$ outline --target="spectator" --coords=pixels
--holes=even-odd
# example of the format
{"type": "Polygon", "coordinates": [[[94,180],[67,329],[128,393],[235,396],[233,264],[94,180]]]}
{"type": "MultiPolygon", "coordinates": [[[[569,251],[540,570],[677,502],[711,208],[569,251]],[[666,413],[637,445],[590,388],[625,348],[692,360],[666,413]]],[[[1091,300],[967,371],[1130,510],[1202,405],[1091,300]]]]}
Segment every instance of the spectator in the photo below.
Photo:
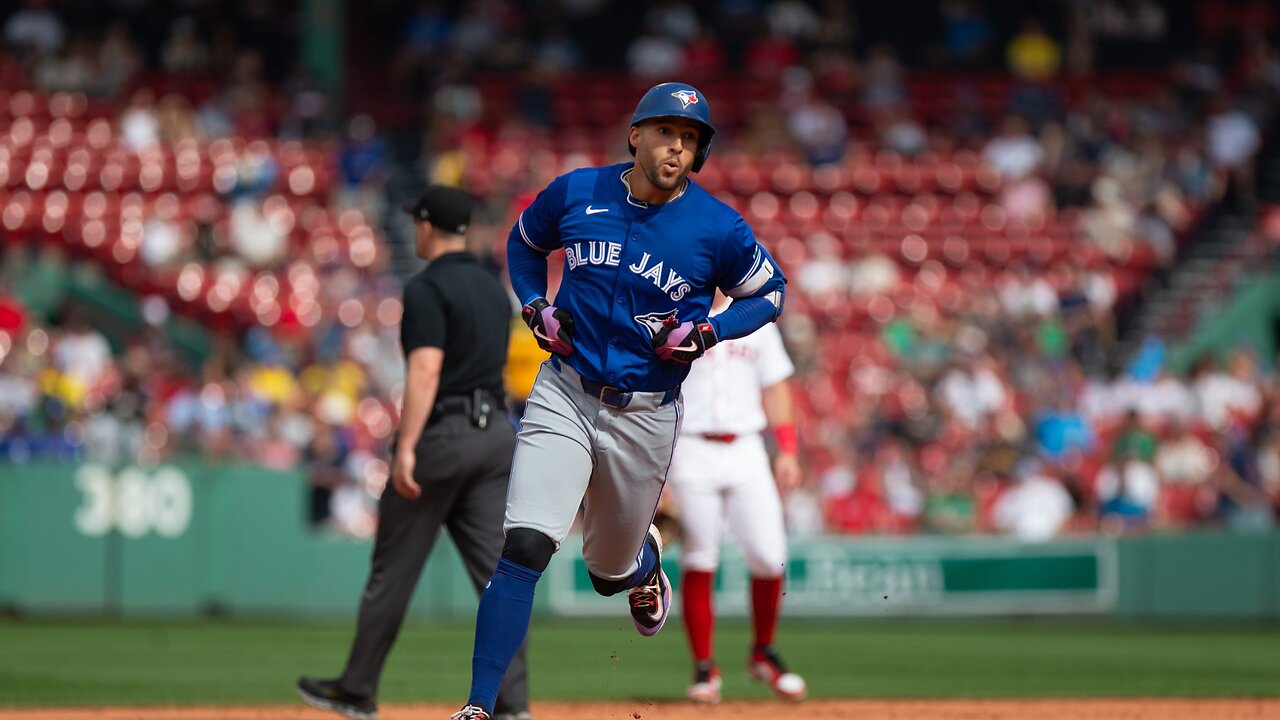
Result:
{"type": "Polygon", "coordinates": [[[1164,485],[1196,487],[1207,483],[1217,469],[1219,460],[1213,450],[1193,432],[1190,426],[1179,420],[1171,424],[1168,439],[1161,443],[1155,458],[1155,466],[1164,485]]]}
{"type": "Polygon", "coordinates": [[[1031,463],[1020,471],[1018,483],[1003,492],[996,501],[993,510],[993,521],[996,529],[1007,533],[1021,542],[1041,542],[1054,538],[1074,514],[1074,505],[1070,495],[1060,482],[1046,473],[1038,464],[1031,463]]]}
{"type": "Polygon", "coordinates": [[[938,384],[939,404],[970,429],[977,429],[985,423],[988,417],[1004,406],[1008,399],[1003,382],[991,369],[976,358],[970,357],[955,363],[938,384]]]}
{"type": "Polygon", "coordinates": [[[946,534],[965,534],[977,530],[977,511],[971,486],[970,471],[958,461],[948,464],[945,472],[928,475],[927,490],[922,511],[922,526],[929,531],[946,534]]]}
{"type": "Polygon", "coordinates": [[[801,0],[774,0],[765,11],[770,32],[776,35],[802,42],[812,39],[819,31],[819,18],[810,5],[801,0]]]}
{"type": "Polygon", "coordinates": [[[989,46],[994,34],[994,28],[980,6],[969,0],[949,0],[942,4],[940,9],[944,24],[944,42],[948,62],[961,67],[975,67],[985,65],[985,58],[989,53],[989,46]]]}
{"type": "Polygon", "coordinates": [[[905,72],[890,45],[881,43],[872,47],[869,52],[864,71],[863,101],[872,111],[904,105],[906,101],[906,93],[905,72]]]}
{"type": "Polygon", "coordinates": [[[463,6],[449,36],[451,57],[460,62],[471,64],[486,64],[493,59],[495,49],[500,39],[500,32],[499,22],[509,10],[500,0],[468,0],[463,6]]]}
{"type": "Polygon", "coordinates": [[[916,471],[905,448],[905,443],[891,441],[882,447],[879,462],[883,470],[883,481],[886,505],[895,520],[895,528],[901,530],[912,529],[923,510],[924,496],[920,489],[916,471]]]}
{"type": "Polygon", "coordinates": [[[23,0],[22,8],[9,17],[4,26],[4,37],[8,43],[23,52],[34,52],[38,54],[52,54],[61,49],[65,35],[64,23],[50,7],[50,0],[23,0]]]}
{"type": "Polygon", "coordinates": [[[404,26],[404,30],[407,49],[417,57],[426,58],[441,50],[452,33],[453,23],[440,0],[427,0],[420,2],[404,26]]]}
{"type": "Polygon", "coordinates": [[[370,116],[362,114],[354,117],[348,122],[347,133],[339,158],[342,182],[338,190],[338,206],[353,206],[363,209],[376,223],[383,213],[382,191],[388,172],[388,157],[385,143],[376,133],[376,125],[370,116]]]}
{"type": "Polygon", "coordinates": [[[1023,20],[1019,33],[1013,37],[1006,50],[1006,60],[1011,73],[1024,79],[1037,82],[1047,80],[1057,75],[1061,69],[1062,53],[1059,43],[1047,34],[1039,20],[1032,18],[1023,20]]]}
{"type": "Polygon", "coordinates": [[[1215,368],[1211,356],[1201,360],[1195,371],[1193,386],[1199,405],[1201,417],[1216,432],[1225,432],[1242,421],[1251,421],[1262,407],[1262,398],[1257,386],[1250,381],[1249,359],[1241,353],[1235,353],[1230,360],[1231,372],[1224,372],[1215,368]]]}
{"type": "Polygon", "coordinates": [[[157,202],[153,213],[144,223],[139,257],[151,268],[163,268],[176,262],[189,245],[188,239],[183,236],[176,221],[177,203],[157,202]]]}
{"type": "Polygon", "coordinates": [[[1109,456],[1113,462],[1122,463],[1129,459],[1134,459],[1146,463],[1151,462],[1154,458],[1157,446],[1157,439],[1141,422],[1139,415],[1135,410],[1129,410],[1117,431],[1111,446],[1109,456]]]}
{"type": "Polygon", "coordinates": [[[1029,132],[1029,126],[1025,120],[1015,115],[1010,115],[1003,123],[1000,135],[992,139],[983,150],[983,158],[986,163],[998,171],[1005,182],[1013,182],[1028,176],[1039,168],[1045,159],[1044,152],[1040,144],[1029,132]]]}
{"type": "Polygon", "coordinates": [[[267,142],[259,140],[249,143],[236,159],[234,183],[227,192],[228,200],[235,204],[244,201],[260,201],[275,187],[280,171],[279,163],[267,142]]]}
{"type": "Polygon", "coordinates": [[[1096,491],[1099,502],[1099,516],[1101,527],[1106,532],[1117,534],[1140,530],[1147,527],[1155,511],[1160,490],[1157,472],[1150,463],[1137,458],[1130,453],[1116,462],[1104,466],[1096,480],[1096,491]]]}
{"type": "Polygon", "coordinates": [[[683,0],[659,0],[655,4],[651,5],[645,15],[644,25],[657,35],[671,38],[681,43],[687,43],[700,34],[701,29],[698,17],[692,6],[683,0]]]}
{"type": "Polygon", "coordinates": [[[134,78],[141,68],[143,63],[138,51],[129,35],[128,27],[122,22],[114,22],[107,27],[106,34],[98,50],[97,63],[101,73],[98,83],[102,91],[111,97],[119,96],[124,89],[134,78]]]}
{"type": "Polygon", "coordinates": [[[80,92],[98,94],[100,79],[100,70],[90,43],[84,39],[74,41],[59,54],[46,56],[38,65],[35,72],[35,85],[42,92],[49,93],[61,91],[66,92],[80,92]]]}
{"type": "Polygon", "coordinates": [[[879,133],[881,145],[887,149],[908,156],[920,155],[927,149],[928,137],[924,128],[906,108],[898,107],[888,110],[879,122],[879,133]]]}
{"type": "Polygon", "coordinates": [[[196,19],[190,16],[181,16],[172,23],[170,33],[162,51],[162,65],[166,72],[177,75],[196,74],[204,72],[208,64],[208,51],[196,31],[196,19]]]}
{"type": "Polygon", "coordinates": [[[111,349],[105,337],[91,326],[85,311],[74,307],[69,314],[65,329],[54,347],[54,368],[59,374],[57,385],[59,398],[67,405],[74,408],[83,407],[90,393],[100,393],[115,374],[111,349]]]}
{"type": "Polygon", "coordinates": [[[869,253],[851,264],[849,284],[850,292],[854,295],[867,296],[886,292],[898,284],[901,274],[898,265],[882,253],[869,253]]]}
{"type": "Polygon", "coordinates": [[[998,295],[1005,312],[1013,319],[1022,319],[1036,317],[1047,317],[1057,314],[1059,307],[1059,295],[1045,276],[1032,273],[1031,269],[1024,263],[1015,263],[1000,279],[998,286],[998,295]]]}
{"type": "Polygon", "coordinates": [[[1043,412],[1037,420],[1035,433],[1040,452],[1048,461],[1059,461],[1072,452],[1090,453],[1097,445],[1097,437],[1094,429],[1085,416],[1070,403],[1060,399],[1057,408],[1043,412]]]}
{"type": "Polygon", "coordinates": [[[159,131],[159,122],[155,109],[155,95],[149,88],[142,88],[134,92],[127,107],[121,115],[119,120],[120,132],[127,146],[136,152],[156,146],[160,140],[159,131]]]}
{"type": "Polygon", "coordinates": [[[271,268],[282,260],[287,248],[285,236],[277,230],[264,215],[260,204],[252,200],[243,200],[236,203],[230,214],[230,229],[229,236],[231,249],[252,268],[271,268]]]}
{"type": "Polygon", "coordinates": [[[318,422],[316,431],[303,456],[310,485],[310,520],[313,526],[322,526],[328,523],[332,515],[332,496],[338,488],[351,482],[345,470],[349,451],[336,427],[318,422]]]}
{"type": "Polygon", "coordinates": [[[1124,260],[1131,256],[1133,244],[1133,233],[1137,220],[1136,211],[1131,202],[1124,195],[1123,187],[1119,181],[1110,177],[1100,177],[1094,182],[1093,193],[1095,205],[1086,211],[1082,223],[1087,238],[1111,259],[1124,260]]]}
{"type": "Polygon", "coordinates": [[[1162,368],[1159,375],[1153,382],[1139,386],[1132,403],[1138,412],[1141,424],[1145,426],[1160,429],[1167,425],[1175,429],[1193,420],[1196,408],[1195,398],[1183,380],[1162,368]]]}
{"type": "MultiPolygon", "coordinates": [[[[585,61],[583,49],[564,26],[556,25],[548,29],[547,34],[537,45],[532,63],[533,67],[553,75],[570,72],[581,68],[585,61]]],[[[698,66],[695,62],[706,62],[706,55],[691,48],[685,53],[690,70],[698,66]]]]}
{"type": "Polygon", "coordinates": [[[807,161],[814,166],[840,162],[846,153],[847,123],[844,114],[813,91],[811,77],[805,74],[792,74],[790,96],[786,103],[790,108],[787,119],[787,127],[793,140],[797,143],[807,161]]]}
{"type": "Polygon", "coordinates": [[[197,140],[202,134],[195,114],[188,99],[183,95],[176,93],[169,93],[161,98],[156,109],[158,136],[162,142],[171,144],[186,140],[197,140]]]}
{"type": "Polygon", "coordinates": [[[1225,100],[1219,100],[1215,104],[1206,126],[1208,154],[1215,168],[1229,176],[1237,194],[1236,199],[1242,206],[1251,207],[1257,202],[1254,176],[1254,157],[1261,145],[1261,137],[1255,119],[1238,107],[1230,107],[1225,100]]]}
{"type": "Polygon", "coordinates": [[[817,298],[831,294],[842,295],[847,289],[849,281],[849,270],[840,257],[839,241],[828,233],[818,233],[809,237],[809,256],[804,262],[796,276],[796,282],[806,295],[817,298]]]}
{"type": "Polygon", "coordinates": [[[675,76],[683,70],[685,63],[682,47],[674,39],[648,32],[634,40],[627,51],[627,64],[633,76],[655,80],[675,76]]]}
{"type": "Polygon", "coordinates": [[[292,470],[297,464],[300,456],[298,447],[284,436],[282,412],[276,408],[267,423],[265,436],[258,438],[251,444],[249,456],[257,465],[282,472],[292,470]]]}

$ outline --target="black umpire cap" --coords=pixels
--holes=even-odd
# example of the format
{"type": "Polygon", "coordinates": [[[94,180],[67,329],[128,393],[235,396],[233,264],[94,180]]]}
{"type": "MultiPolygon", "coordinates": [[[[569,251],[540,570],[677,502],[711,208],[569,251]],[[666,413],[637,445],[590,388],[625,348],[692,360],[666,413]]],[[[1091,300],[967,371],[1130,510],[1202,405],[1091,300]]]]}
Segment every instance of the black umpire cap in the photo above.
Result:
{"type": "Polygon", "coordinates": [[[449,233],[465,234],[468,228],[474,204],[473,198],[467,193],[457,188],[441,185],[430,185],[418,200],[403,205],[402,209],[413,217],[418,222],[429,222],[434,226],[449,233]]]}

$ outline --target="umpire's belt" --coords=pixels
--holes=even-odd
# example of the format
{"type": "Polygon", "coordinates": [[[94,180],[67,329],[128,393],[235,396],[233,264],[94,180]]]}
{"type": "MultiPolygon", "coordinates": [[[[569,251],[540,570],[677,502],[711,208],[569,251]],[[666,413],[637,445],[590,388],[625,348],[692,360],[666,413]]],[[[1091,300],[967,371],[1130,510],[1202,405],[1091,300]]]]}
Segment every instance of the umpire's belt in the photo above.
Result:
{"type": "Polygon", "coordinates": [[[582,376],[566,364],[561,363],[558,357],[553,355],[550,364],[564,376],[580,384],[583,391],[597,400],[603,405],[616,409],[626,409],[634,400],[647,399],[654,401],[653,405],[658,407],[665,406],[679,397],[682,386],[678,385],[669,390],[649,392],[628,391],[615,387],[601,384],[582,376]]]}
{"type": "MultiPolygon", "coordinates": [[[[450,395],[439,397],[433,407],[428,420],[428,425],[446,415],[456,414],[474,415],[473,395],[450,395]]],[[[495,396],[487,391],[480,391],[479,398],[490,405],[491,411],[500,412],[505,412],[505,403],[503,398],[495,396]]]]}

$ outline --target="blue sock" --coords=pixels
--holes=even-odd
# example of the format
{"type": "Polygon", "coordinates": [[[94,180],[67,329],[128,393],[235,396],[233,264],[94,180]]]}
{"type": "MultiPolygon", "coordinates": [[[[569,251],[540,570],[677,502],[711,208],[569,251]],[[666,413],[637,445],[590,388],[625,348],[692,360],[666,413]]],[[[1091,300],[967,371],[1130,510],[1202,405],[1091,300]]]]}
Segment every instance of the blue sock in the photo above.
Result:
{"type": "Polygon", "coordinates": [[[540,573],[501,557],[489,584],[481,596],[477,614],[472,666],[472,682],[469,703],[492,712],[503,676],[528,632],[533,605],[535,589],[540,573]]]}
{"type": "Polygon", "coordinates": [[[638,559],[639,567],[637,571],[626,580],[626,588],[634,588],[643,584],[653,574],[658,563],[658,554],[647,536],[638,559]]]}

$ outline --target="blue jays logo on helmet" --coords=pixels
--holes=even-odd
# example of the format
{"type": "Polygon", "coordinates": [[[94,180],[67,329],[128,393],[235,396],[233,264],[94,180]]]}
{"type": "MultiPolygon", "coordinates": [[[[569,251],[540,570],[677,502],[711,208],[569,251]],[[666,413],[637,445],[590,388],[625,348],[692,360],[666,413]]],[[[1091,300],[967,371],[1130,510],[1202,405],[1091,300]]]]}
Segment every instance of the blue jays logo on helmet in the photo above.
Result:
{"type": "MultiPolygon", "coordinates": [[[[635,126],[646,120],[662,117],[678,117],[687,119],[697,123],[701,129],[698,146],[691,169],[694,173],[700,169],[710,152],[711,141],[716,129],[711,123],[709,103],[696,89],[687,84],[671,82],[654,86],[644,94],[638,103],[631,120],[631,125],[635,126]]],[[[635,150],[628,140],[628,149],[634,156],[635,150]]]]}
{"type": "Polygon", "coordinates": [[[699,100],[696,92],[690,89],[682,89],[671,93],[672,96],[680,100],[683,108],[687,108],[691,104],[697,104],[699,100]]]}

